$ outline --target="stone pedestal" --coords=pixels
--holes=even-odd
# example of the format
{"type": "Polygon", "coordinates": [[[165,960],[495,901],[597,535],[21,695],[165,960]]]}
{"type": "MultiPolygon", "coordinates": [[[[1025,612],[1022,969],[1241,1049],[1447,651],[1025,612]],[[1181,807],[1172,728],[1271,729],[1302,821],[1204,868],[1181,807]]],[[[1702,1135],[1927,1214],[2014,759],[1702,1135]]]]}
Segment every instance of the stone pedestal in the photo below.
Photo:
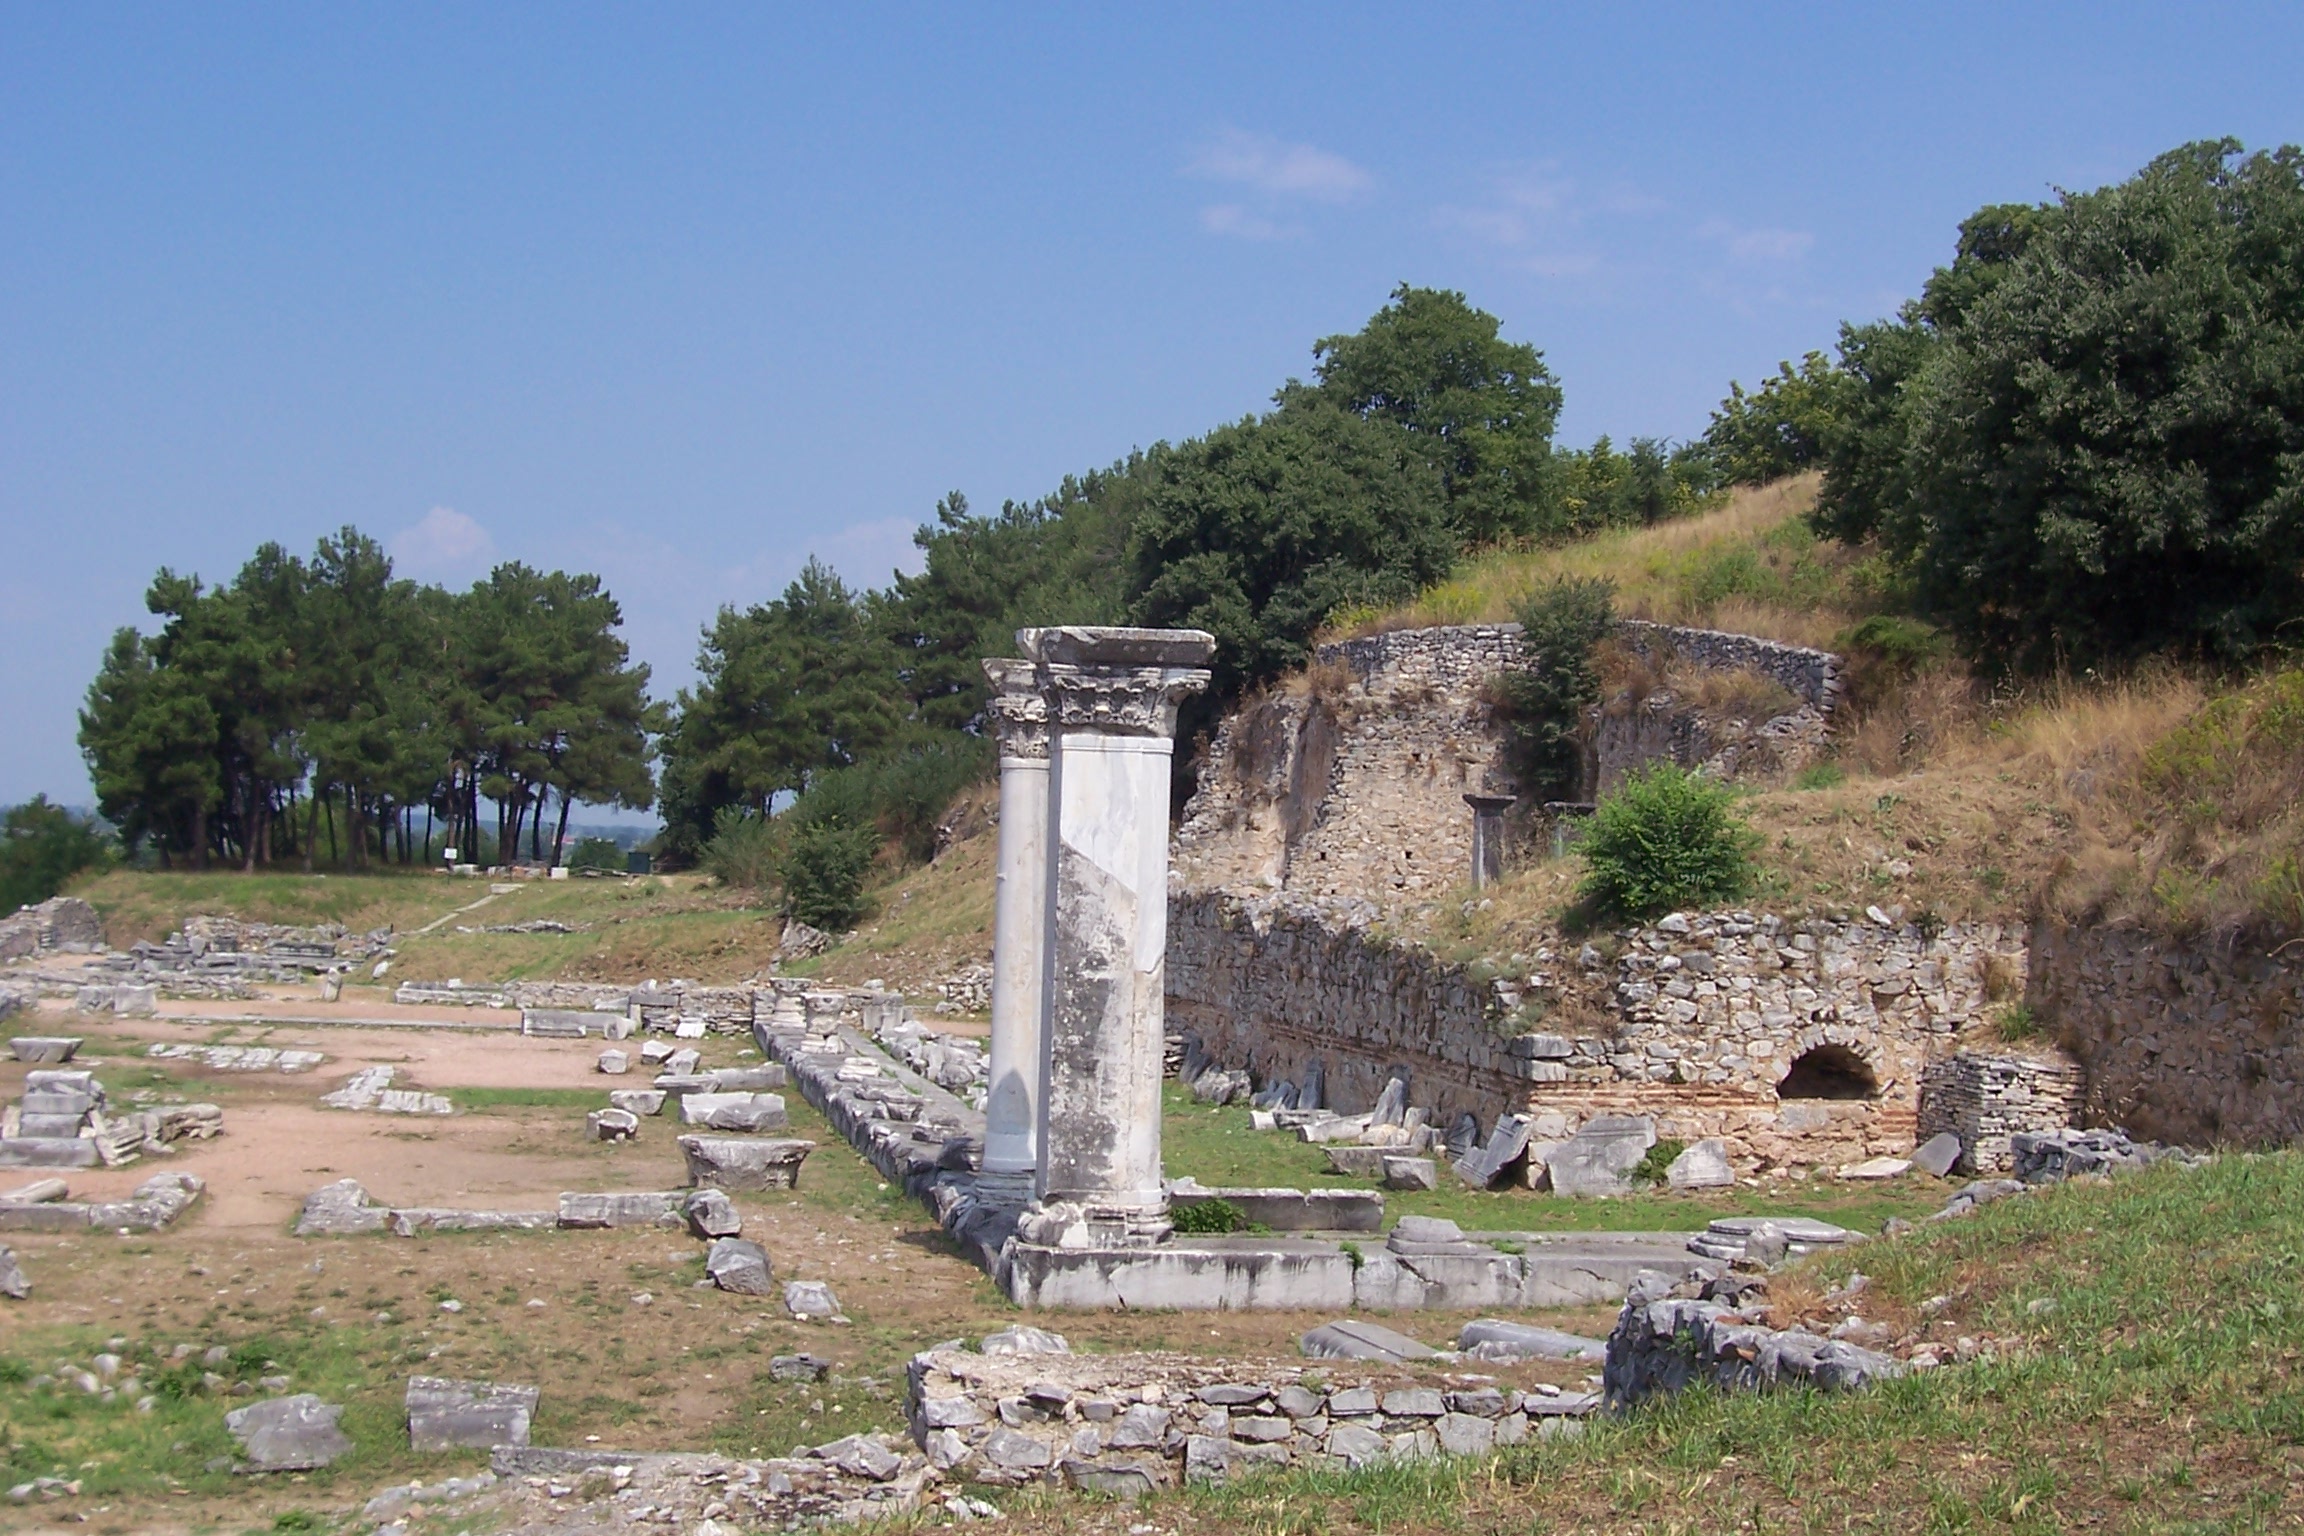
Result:
{"type": "Polygon", "coordinates": [[[1159,1157],[1171,757],[1177,705],[1206,686],[1214,639],[1204,632],[1060,627],[1019,633],[1047,705],[1051,752],[1043,1067],[1039,1116],[1039,1208],[1019,1231],[1026,1241],[1072,1248],[1128,1247],[1157,1242],[1171,1231],[1159,1157]]]}
{"type": "Polygon", "coordinates": [[[1474,793],[1465,793],[1463,799],[1473,811],[1472,886],[1476,891],[1502,878],[1504,834],[1504,814],[1516,802],[1517,796],[1474,793]]]}
{"type": "Polygon", "coordinates": [[[1011,1198],[1019,1205],[1033,1196],[1038,1159],[1038,1108],[1041,1096],[1043,991],[1047,916],[1050,760],[1046,702],[1039,693],[1033,662],[990,658],[983,665],[993,688],[988,708],[999,746],[1000,798],[995,911],[995,944],[985,1137],[978,1194],[1011,1198]]]}

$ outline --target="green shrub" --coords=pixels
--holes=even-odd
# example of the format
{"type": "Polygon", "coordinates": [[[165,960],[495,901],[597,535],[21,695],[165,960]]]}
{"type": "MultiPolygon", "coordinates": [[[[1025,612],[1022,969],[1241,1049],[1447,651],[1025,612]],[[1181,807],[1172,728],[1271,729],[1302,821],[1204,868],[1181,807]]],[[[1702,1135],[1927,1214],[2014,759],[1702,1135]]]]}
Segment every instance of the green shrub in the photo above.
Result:
{"type": "Polygon", "coordinates": [[[1996,1019],[1996,1031],[2000,1039],[2009,1043],[2016,1043],[2037,1037],[2041,1031],[2038,1019],[2029,1004],[2016,1003],[2003,1010],[1996,1019]]]}
{"type": "Polygon", "coordinates": [[[777,869],[784,891],[784,910],[791,919],[834,934],[852,926],[865,910],[863,891],[881,836],[872,826],[852,826],[836,818],[790,828],[777,869]]]}
{"type": "Polygon", "coordinates": [[[1665,1138],[1655,1143],[1632,1170],[1630,1176],[1636,1187],[1665,1184],[1670,1165],[1686,1150],[1686,1144],[1681,1140],[1665,1138]]]}
{"type": "Polygon", "coordinates": [[[1589,867],[1582,894],[1601,913],[1640,918],[1731,899],[1749,888],[1758,839],[1735,812],[1730,789],[1662,761],[1626,779],[1614,794],[1600,803],[1578,847],[1589,867]]]}
{"type": "Polygon", "coordinates": [[[1176,1232],[1189,1235],[1218,1235],[1241,1231],[1246,1224],[1243,1214],[1233,1202],[1220,1198],[1174,1205],[1171,1210],[1171,1221],[1176,1232]]]}
{"type": "Polygon", "coordinates": [[[730,807],[722,810],[716,821],[714,836],[705,846],[702,866],[725,886],[760,892],[777,884],[784,839],[776,820],[730,807]]]}
{"type": "Polygon", "coordinates": [[[565,862],[571,870],[596,869],[620,872],[625,868],[625,854],[611,838],[587,837],[578,841],[565,862]]]}
{"type": "Polygon", "coordinates": [[[1845,781],[1846,773],[1839,763],[1827,761],[1813,764],[1801,770],[1794,778],[1793,788],[1803,791],[1813,791],[1836,787],[1845,781]]]}
{"type": "Polygon", "coordinates": [[[1495,686],[1494,703],[1506,729],[1511,768],[1526,797],[1536,801],[1573,799],[1582,770],[1578,733],[1585,710],[1599,701],[1600,681],[1592,659],[1593,647],[1613,626],[1613,584],[1605,580],[1563,578],[1527,597],[1516,609],[1523,633],[1524,663],[1503,673],[1495,686]]]}

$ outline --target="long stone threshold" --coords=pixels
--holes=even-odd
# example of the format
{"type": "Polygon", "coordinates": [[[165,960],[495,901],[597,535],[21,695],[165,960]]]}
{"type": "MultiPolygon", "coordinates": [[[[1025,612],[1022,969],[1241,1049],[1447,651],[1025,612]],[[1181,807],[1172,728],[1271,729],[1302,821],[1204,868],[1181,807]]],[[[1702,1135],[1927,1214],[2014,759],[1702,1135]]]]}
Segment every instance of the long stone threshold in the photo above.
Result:
{"type": "Polygon", "coordinates": [[[1524,1310],[1621,1302],[1635,1274],[1645,1268],[1684,1277],[1720,1268],[1689,1251],[1686,1234],[1635,1232],[1460,1233],[1449,1223],[1407,1217],[1385,1238],[1364,1230],[1245,1236],[1177,1236],[1153,1246],[1118,1249],[1062,1248],[1022,1243],[1015,1235],[1024,1192],[978,1176],[984,1124],[980,1111],[907,1068],[860,1031],[847,1025],[773,1026],[759,1021],[753,1031],[762,1055],[789,1068],[795,1087],[870,1164],[932,1210],[965,1256],[986,1270],[1018,1306],[1055,1310],[1524,1310]]]}
{"type": "Polygon", "coordinates": [[[1581,1233],[1577,1234],[1467,1234],[1434,1243],[1394,1239],[1366,1249],[1349,1235],[1177,1237],[1153,1246],[1129,1249],[1066,1249],[1016,1243],[1008,1247],[1004,1287],[1019,1306],[1071,1309],[1273,1310],[1520,1310],[1620,1303],[1639,1270],[1659,1270],[1680,1278],[1716,1270],[1689,1252],[1684,1234],[1581,1233]]]}

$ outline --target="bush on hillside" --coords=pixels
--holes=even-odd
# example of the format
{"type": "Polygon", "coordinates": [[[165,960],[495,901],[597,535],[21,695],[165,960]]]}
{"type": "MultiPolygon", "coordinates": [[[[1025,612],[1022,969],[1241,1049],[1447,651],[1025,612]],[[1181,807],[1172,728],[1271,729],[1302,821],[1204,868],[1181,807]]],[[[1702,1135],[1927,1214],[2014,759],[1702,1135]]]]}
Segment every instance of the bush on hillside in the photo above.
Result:
{"type": "Polygon", "coordinates": [[[2013,217],[1992,209],[1962,227],[1962,262],[1937,278],[1904,327],[1876,430],[1850,435],[1871,454],[1857,463],[1836,449],[1827,480],[1827,526],[1846,536],[1877,534],[1910,572],[1921,608],[1991,669],[2030,673],[2115,664],[2163,651],[2234,663],[2290,643],[2304,615],[2304,266],[2304,150],[2249,154],[2227,139],[2190,145],[2159,157],[2132,179],[2013,217]]]}
{"type": "Polygon", "coordinates": [[[712,839],[704,847],[701,860],[703,868],[724,886],[757,892],[772,889],[779,879],[778,870],[783,851],[781,832],[774,819],[730,807],[720,812],[712,839]]]}
{"type": "Polygon", "coordinates": [[[1581,892],[1599,913],[1638,919],[1733,899],[1749,888],[1754,874],[1752,858],[1760,840],[1735,812],[1731,789],[1664,761],[1627,778],[1613,795],[1600,802],[1577,848],[1589,866],[1581,892]]]}
{"type": "Polygon", "coordinates": [[[1580,728],[1584,712],[1600,699],[1600,681],[1591,652],[1614,624],[1612,582],[1563,578],[1537,591],[1518,604],[1516,614],[1523,627],[1524,662],[1500,675],[1493,696],[1499,718],[1506,728],[1508,760],[1523,797],[1536,801],[1574,799],[1581,775],[1580,728]]]}
{"type": "Polygon", "coordinates": [[[867,909],[862,894],[881,840],[875,828],[852,826],[835,817],[809,824],[796,824],[788,831],[776,870],[783,886],[785,914],[793,920],[832,934],[850,928],[867,909]]]}
{"type": "Polygon", "coordinates": [[[1735,381],[1730,394],[1714,413],[1701,441],[1715,471],[1724,483],[1758,485],[1819,466],[1850,391],[1852,379],[1818,351],[1806,354],[1797,372],[1789,361],[1780,362],[1778,373],[1750,395],[1735,381]]]}
{"type": "Polygon", "coordinates": [[[56,896],[75,874],[109,865],[118,857],[115,841],[100,825],[38,796],[0,814],[0,916],[56,896]]]}

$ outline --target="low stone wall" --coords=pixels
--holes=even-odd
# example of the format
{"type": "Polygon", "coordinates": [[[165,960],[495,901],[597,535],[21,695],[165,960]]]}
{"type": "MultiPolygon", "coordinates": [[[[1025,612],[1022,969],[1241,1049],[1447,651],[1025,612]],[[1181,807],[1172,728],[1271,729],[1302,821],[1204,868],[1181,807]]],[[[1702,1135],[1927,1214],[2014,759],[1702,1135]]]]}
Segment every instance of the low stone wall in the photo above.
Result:
{"type": "Polygon", "coordinates": [[[2045,921],[2034,929],[2029,1004],[2056,1039],[2076,1056],[2085,1078],[2084,1123],[2121,1126],[2136,1136],[2190,1146],[2287,1144],[2304,1131],[2304,954],[2268,952],[2259,944],[2179,941],[2139,929],[2103,926],[2077,928],[2045,921]]]}
{"type": "Polygon", "coordinates": [[[1683,664],[1718,670],[1749,671],[1768,677],[1828,716],[1835,708],[1843,689],[1841,658],[1832,653],[1741,634],[1626,619],[1618,622],[1614,638],[1652,663],[1660,662],[1668,651],[1683,664]]]}
{"type": "Polygon", "coordinates": [[[1537,1141],[1559,1140],[1596,1114],[1648,1114],[1659,1136],[1690,1142],[1718,1136],[1740,1169],[1846,1163],[1911,1149],[1917,1135],[1924,1071],[1992,1007],[1987,976],[2022,978],[2026,955],[2020,934],[1993,924],[1932,927],[1877,919],[1791,919],[1749,912],[1678,915],[1620,934],[1613,964],[1592,949],[1561,966],[1546,957],[1529,975],[1484,980],[1421,949],[1384,938],[1369,905],[1200,893],[1171,898],[1168,963],[1168,1022],[1222,1068],[1250,1071],[1258,1084],[1321,1078],[1326,1106],[1350,1114],[1370,1108],[1390,1077],[1405,1075],[1409,1099],[1443,1129],[1468,1113],[1486,1126],[1508,1111],[1534,1114],[1537,1141]],[[1809,1055],[1847,1075],[1820,1087],[1807,1075],[1783,1091],[1788,1070],[1809,1055]],[[1541,1021],[1553,1017],[1597,1020],[1574,1033],[1545,1033],[1541,1021]]]}
{"type": "Polygon", "coordinates": [[[1226,1068],[1251,1070],[1259,1081],[1307,1082],[1315,1062],[1323,1069],[1325,1105],[1351,1114],[1369,1110],[1393,1075],[1409,1077],[1409,1099],[1443,1127],[1465,1112],[1487,1123],[1519,1106],[1526,1086],[1516,1073],[1495,991],[1424,950],[1394,944],[1374,932],[1372,907],[1204,893],[1172,897],[1168,919],[1167,1028],[1197,1037],[1206,1053],[1226,1068]]]}
{"type": "Polygon", "coordinates": [[[1009,1356],[941,1350],[915,1356],[909,1369],[913,1433],[935,1467],[960,1480],[1010,1486],[1058,1482],[1087,1491],[1133,1497],[1182,1482],[1221,1482],[1233,1471],[1275,1466],[1346,1470],[1384,1460],[1485,1452],[1554,1430],[1594,1406],[1587,1394],[1517,1390],[1489,1379],[1350,1362],[1218,1361],[1162,1354],[1009,1356]]]}
{"type": "Polygon", "coordinates": [[[2011,1138],[2017,1134],[2055,1131],[2069,1126],[2082,1105],[2082,1073],[2074,1061],[1961,1051],[1931,1064],[1923,1073],[1917,1138],[1923,1142],[1942,1133],[1954,1134],[1962,1144],[1958,1168],[1971,1173],[2002,1173],[2012,1166],[2011,1138]]]}

